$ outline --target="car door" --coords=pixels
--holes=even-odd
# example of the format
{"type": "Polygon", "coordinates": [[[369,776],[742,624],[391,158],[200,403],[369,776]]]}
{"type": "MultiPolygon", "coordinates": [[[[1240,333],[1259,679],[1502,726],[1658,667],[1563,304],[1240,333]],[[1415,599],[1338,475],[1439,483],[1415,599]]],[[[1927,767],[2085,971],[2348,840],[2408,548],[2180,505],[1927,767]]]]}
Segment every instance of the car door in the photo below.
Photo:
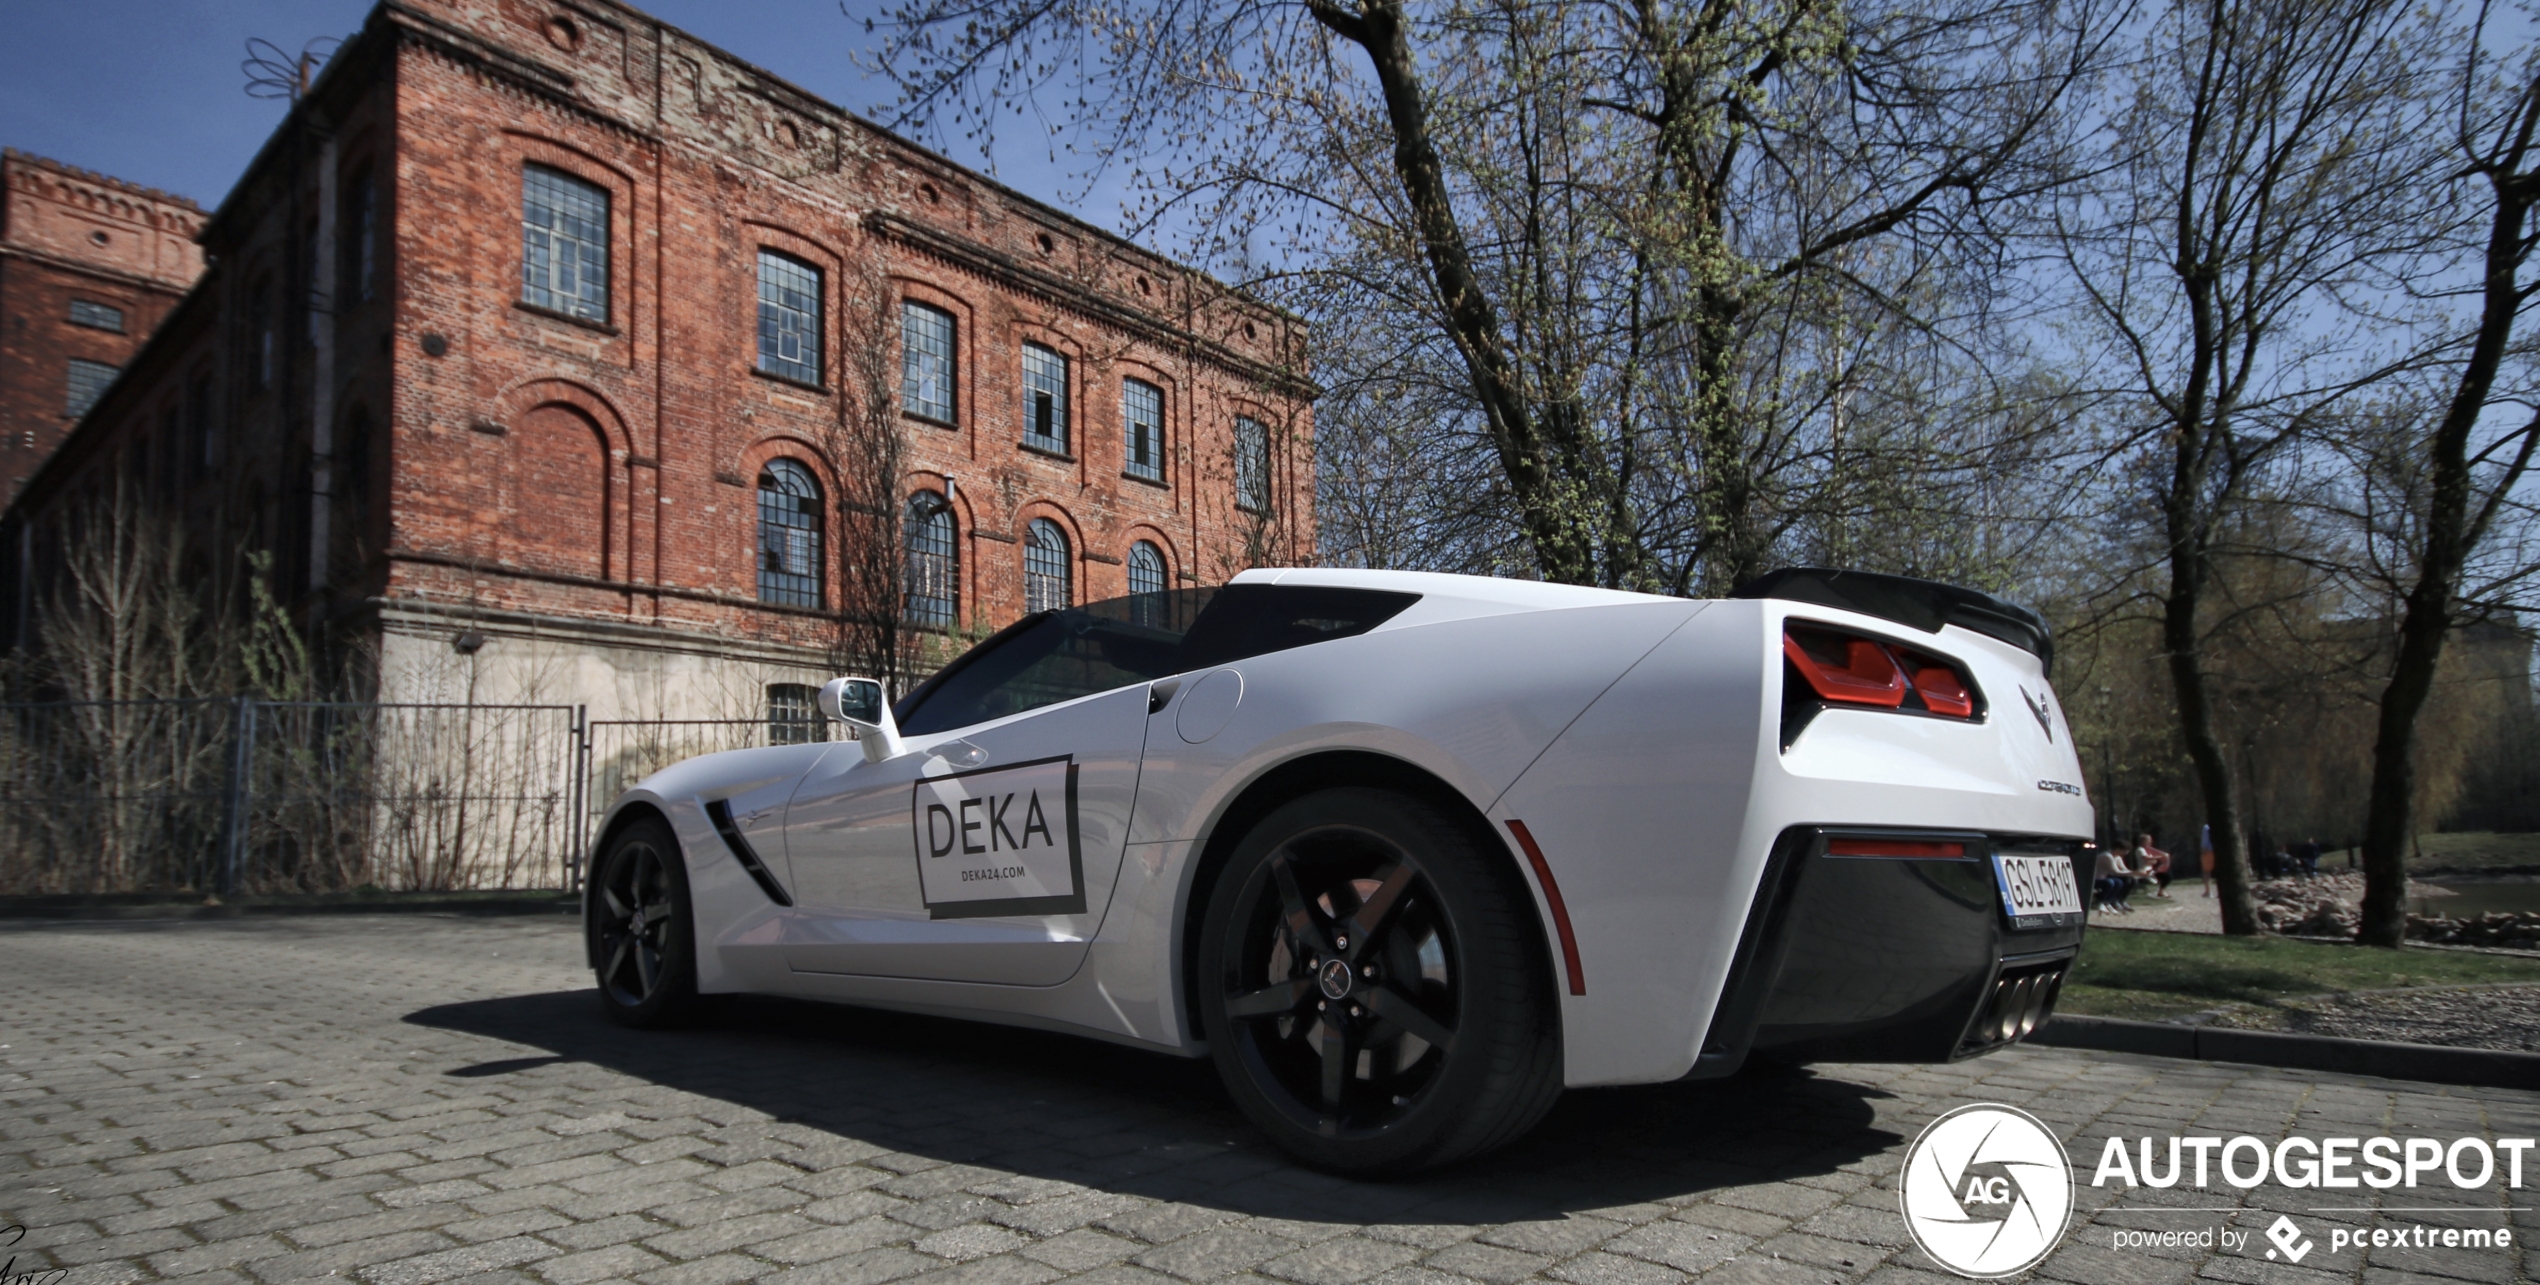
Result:
{"type": "Polygon", "coordinates": [[[920,692],[904,733],[907,753],[869,764],[854,744],[835,749],[806,775],[786,811],[786,849],[799,909],[789,925],[783,957],[795,971],[1051,986],[1073,975],[1100,923],[1122,858],[1145,740],[1153,655],[1140,662],[1114,622],[1074,610],[1030,618],[957,662],[960,671],[920,692]]]}

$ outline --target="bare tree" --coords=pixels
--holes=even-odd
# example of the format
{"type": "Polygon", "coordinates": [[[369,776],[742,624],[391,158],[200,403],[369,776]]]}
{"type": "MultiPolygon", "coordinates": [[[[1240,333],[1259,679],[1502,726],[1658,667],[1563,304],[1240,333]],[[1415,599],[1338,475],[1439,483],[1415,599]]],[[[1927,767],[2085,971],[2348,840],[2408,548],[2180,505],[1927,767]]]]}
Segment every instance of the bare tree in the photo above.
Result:
{"type": "Polygon", "coordinates": [[[2534,154],[2535,130],[2540,130],[2540,56],[2527,45],[2494,72],[2482,64],[2493,4],[2485,4],[2469,36],[2452,139],[2460,177],[2484,184],[2485,234],[2478,257],[2476,322],[2441,414],[2417,445],[2425,457],[2421,501],[2409,506],[2405,550],[2414,582],[2407,585],[2387,684],[2381,695],[2362,854],[2367,884],[2358,936],[2366,944],[2397,948],[2405,934],[2405,859],[2418,798],[2418,722],[2433,687],[2447,638],[2465,612],[2475,618],[2537,569],[2524,559],[2510,559],[2464,600],[2463,578],[2477,569],[2481,546],[2517,498],[2540,438],[2540,421],[2526,396],[2499,403],[2497,378],[2512,353],[2515,327],[2540,285],[2523,279],[2536,239],[2530,216],[2540,200],[2540,157],[2534,154]]]}
{"type": "Polygon", "coordinates": [[[2108,354],[2118,454],[2141,464],[2160,545],[2159,619],[2179,727],[2209,824],[2227,933],[2259,931],[2247,884],[2244,817],[2228,748],[2217,727],[2216,692],[2208,654],[2216,564],[2225,534],[2258,482],[2290,455],[2308,432],[2422,352],[2408,318],[2371,315],[2366,305],[2410,278],[2440,237],[2441,212],[2431,203],[2426,135],[2432,101],[2421,65],[2427,32],[2415,10],[2389,0],[2177,0],[2158,13],[2105,130],[2102,180],[2067,194],[2053,232],[2095,340],[2108,354]]]}
{"type": "MultiPolygon", "coordinates": [[[[2050,123],[2065,94],[2083,79],[2109,28],[2097,9],[2046,4],[1511,0],[1476,7],[1388,0],[1152,0],[1124,8],[1078,0],[908,0],[878,64],[902,86],[901,116],[984,134],[1008,107],[1077,124],[1105,160],[1149,164],[1154,217],[1187,210],[1200,252],[1320,318],[1384,317],[1423,387],[1453,397],[1452,424],[1491,462],[1495,501],[1473,511],[1505,523],[1538,573],[1556,579],[1678,591],[1725,588],[1765,568],[1786,536],[1821,514],[1814,495],[1828,469],[1874,462],[1883,428],[1873,382],[1927,382],[1934,353],[1956,356],[1994,321],[1981,298],[2002,265],[1990,217],[2056,182],[2050,123]]],[[[1989,363],[1962,359],[1955,375],[1982,381],[1989,363]]]]}
{"type": "Polygon", "coordinates": [[[831,666],[838,672],[874,676],[891,692],[904,691],[913,661],[903,601],[907,554],[902,496],[905,453],[898,412],[897,296],[879,254],[868,254],[842,277],[844,387],[839,417],[823,444],[839,478],[841,600],[838,605],[831,666]]]}

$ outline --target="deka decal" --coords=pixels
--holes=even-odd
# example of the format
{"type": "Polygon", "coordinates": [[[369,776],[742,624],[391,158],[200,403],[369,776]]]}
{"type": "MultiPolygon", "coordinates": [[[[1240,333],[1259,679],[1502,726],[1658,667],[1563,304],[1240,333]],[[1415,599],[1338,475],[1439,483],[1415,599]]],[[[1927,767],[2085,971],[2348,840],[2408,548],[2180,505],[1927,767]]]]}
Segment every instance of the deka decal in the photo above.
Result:
{"type": "Polygon", "coordinates": [[[912,815],[916,860],[923,899],[932,918],[1079,914],[1085,911],[1076,804],[1076,764],[1066,756],[921,779],[913,784],[912,815]]]}

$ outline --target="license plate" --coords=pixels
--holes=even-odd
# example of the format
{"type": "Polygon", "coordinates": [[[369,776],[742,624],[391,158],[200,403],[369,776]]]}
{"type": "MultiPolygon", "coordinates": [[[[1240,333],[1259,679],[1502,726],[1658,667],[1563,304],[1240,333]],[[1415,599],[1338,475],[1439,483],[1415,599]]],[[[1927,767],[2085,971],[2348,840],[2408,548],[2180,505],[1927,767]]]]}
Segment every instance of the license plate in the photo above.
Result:
{"type": "Polygon", "coordinates": [[[2004,908],[2014,928],[2042,928],[2082,923],[2083,909],[2071,859],[2064,855],[1997,853],[1993,857],[2004,908]]]}

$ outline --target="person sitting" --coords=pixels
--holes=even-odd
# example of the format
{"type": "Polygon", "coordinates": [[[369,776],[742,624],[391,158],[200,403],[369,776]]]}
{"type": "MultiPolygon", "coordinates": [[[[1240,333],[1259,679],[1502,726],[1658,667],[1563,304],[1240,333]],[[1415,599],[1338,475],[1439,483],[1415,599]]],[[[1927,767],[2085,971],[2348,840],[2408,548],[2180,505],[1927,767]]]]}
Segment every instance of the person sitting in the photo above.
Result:
{"type": "Polygon", "coordinates": [[[2094,886],[2096,890],[2096,908],[2103,913],[2130,913],[2130,908],[2124,904],[2132,883],[2129,865],[2116,846],[2100,849],[2094,868],[2094,886]]]}
{"type": "Polygon", "coordinates": [[[2153,883],[2155,887],[2154,896],[2161,899],[2169,899],[2167,890],[2172,878],[2172,854],[2151,845],[2150,835],[2143,835],[2133,854],[2132,862],[2136,877],[2153,883]]]}

